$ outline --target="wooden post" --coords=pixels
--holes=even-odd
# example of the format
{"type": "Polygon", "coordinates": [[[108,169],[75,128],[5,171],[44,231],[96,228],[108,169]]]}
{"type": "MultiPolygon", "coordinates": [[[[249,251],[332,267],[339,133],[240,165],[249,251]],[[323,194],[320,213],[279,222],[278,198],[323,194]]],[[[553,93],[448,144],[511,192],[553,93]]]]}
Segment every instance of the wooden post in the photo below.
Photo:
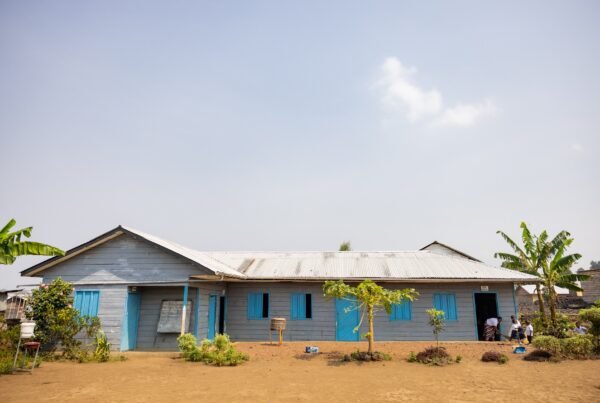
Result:
{"type": "Polygon", "coordinates": [[[283,329],[279,329],[279,345],[281,346],[283,342],[283,329]]]}
{"type": "Polygon", "coordinates": [[[184,287],[183,303],[182,307],[182,311],[181,328],[180,335],[183,335],[185,332],[185,324],[186,314],[188,295],[188,286],[187,283],[184,287]]]}

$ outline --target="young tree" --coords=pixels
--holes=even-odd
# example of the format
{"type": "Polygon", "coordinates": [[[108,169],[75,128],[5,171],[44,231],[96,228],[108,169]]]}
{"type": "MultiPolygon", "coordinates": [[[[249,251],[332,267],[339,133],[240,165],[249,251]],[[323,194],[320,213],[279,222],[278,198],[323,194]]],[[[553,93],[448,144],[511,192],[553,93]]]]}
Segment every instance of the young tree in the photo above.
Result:
{"type": "Polygon", "coordinates": [[[21,241],[22,236],[29,238],[31,235],[32,227],[28,227],[14,232],[9,232],[16,224],[16,220],[12,219],[0,230],[0,264],[8,265],[14,263],[16,257],[26,255],[61,256],[65,255],[64,251],[49,245],[36,242],[25,241],[21,241]]]}
{"type": "Polygon", "coordinates": [[[368,340],[368,353],[373,355],[374,339],[374,327],[373,320],[376,311],[382,308],[390,315],[394,304],[398,304],[404,301],[412,301],[419,295],[414,289],[408,288],[401,290],[389,290],[382,287],[370,280],[365,280],[356,286],[351,286],[341,281],[326,281],[323,287],[324,294],[327,300],[334,298],[342,299],[353,301],[355,305],[347,311],[359,309],[361,314],[360,322],[354,331],[358,331],[366,314],[369,326],[369,331],[364,335],[368,340]]]}
{"type": "Polygon", "coordinates": [[[344,241],[344,242],[340,244],[339,251],[350,251],[352,250],[350,241],[344,241]]]}
{"type": "Polygon", "coordinates": [[[436,351],[439,351],[439,334],[443,331],[445,323],[445,315],[444,311],[440,310],[436,310],[435,308],[431,308],[426,311],[429,317],[429,324],[432,328],[433,333],[436,341],[436,351]]]}

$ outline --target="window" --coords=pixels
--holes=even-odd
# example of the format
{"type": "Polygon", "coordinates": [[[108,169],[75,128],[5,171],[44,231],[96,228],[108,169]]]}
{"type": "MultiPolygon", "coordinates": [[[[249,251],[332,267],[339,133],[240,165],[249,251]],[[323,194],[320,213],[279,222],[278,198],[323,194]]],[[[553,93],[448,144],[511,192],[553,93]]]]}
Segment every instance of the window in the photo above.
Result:
{"type": "Polygon", "coordinates": [[[293,293],[291,296],[291,319],[294,320],[312,319],[312,294],[306,293],[293,293]]]}
{"type": "Polygon", "coordinates": [[[446,320],[457,320],[457,311],[455,294],[441,294],[437,293],[433,295],[433,304],[435,309],[444,311],[446,320]]]}
{"type": "Polygon", "coordinates": [[[402,302],[403,303],[393,305],[392,312],[390,316],[390,320],[412,320],[412,302],[407,300],[402,302]]]}
{"type": "Polygon", "coordinates": [[[78,310],[81,316],[87,316],[92,317],[97,316],[98,312],[99,302],[99,291],[76,291],[75,293],[74,308],[78,310]]]}
{"type": "Polygon", "coordinates": [[[257,293],[252,293],[248,294],[248,319],[252,320],[256,320],[265,319],[269,317],[269,293],[264,293],[261,292],[257,293]]]}

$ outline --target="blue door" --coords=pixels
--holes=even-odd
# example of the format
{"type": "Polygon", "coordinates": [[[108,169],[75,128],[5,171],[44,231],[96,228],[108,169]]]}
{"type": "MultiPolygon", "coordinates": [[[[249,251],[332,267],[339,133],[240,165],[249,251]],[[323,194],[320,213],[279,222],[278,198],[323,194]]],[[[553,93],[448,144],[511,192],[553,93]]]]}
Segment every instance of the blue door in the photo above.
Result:
{"type": "Polygon", "coordinates": [[[354,300],[336,299],[336,341],[359,341],[359,331],[354,332],[354,330],[359,323],[360,313],[358,309],[347,311],[355,306],[354,300]]]}
{"type": "Polygon", "coordinates": [[[129,292],[127,296],[126,311],[124,317],[123,333],[121,339],[121,351],[133,350],[136,348],[137,342],[138,325],[139,319],[141,300],[141,294],[138,292],[129,292]]]}
{"type": "Polygon", "coordinates": [[[209,295],[208,314],[208,331],[207,338],[212,340],[213,338],[214,340],[216,323],[217,297],[216,295],[209,295]]]}

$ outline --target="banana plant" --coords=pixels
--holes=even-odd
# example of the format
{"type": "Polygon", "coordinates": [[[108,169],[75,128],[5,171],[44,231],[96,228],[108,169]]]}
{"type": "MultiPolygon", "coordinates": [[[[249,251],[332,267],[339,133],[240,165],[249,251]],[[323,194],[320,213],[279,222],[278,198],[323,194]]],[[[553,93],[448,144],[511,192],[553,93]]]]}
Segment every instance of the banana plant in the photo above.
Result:
{"type": "Polygon", "coordinates": [[[21,240],[21,237],[30,238],[33,227],[28,227],[12,232],[9,231],[16,225],[16,221],[12,218],[0,231],[0,264],[8,265],[13,263],[18,256],[30,255],[53,256],[63,256],[65,252],[55,247],[41,243],[21,240]]]}

